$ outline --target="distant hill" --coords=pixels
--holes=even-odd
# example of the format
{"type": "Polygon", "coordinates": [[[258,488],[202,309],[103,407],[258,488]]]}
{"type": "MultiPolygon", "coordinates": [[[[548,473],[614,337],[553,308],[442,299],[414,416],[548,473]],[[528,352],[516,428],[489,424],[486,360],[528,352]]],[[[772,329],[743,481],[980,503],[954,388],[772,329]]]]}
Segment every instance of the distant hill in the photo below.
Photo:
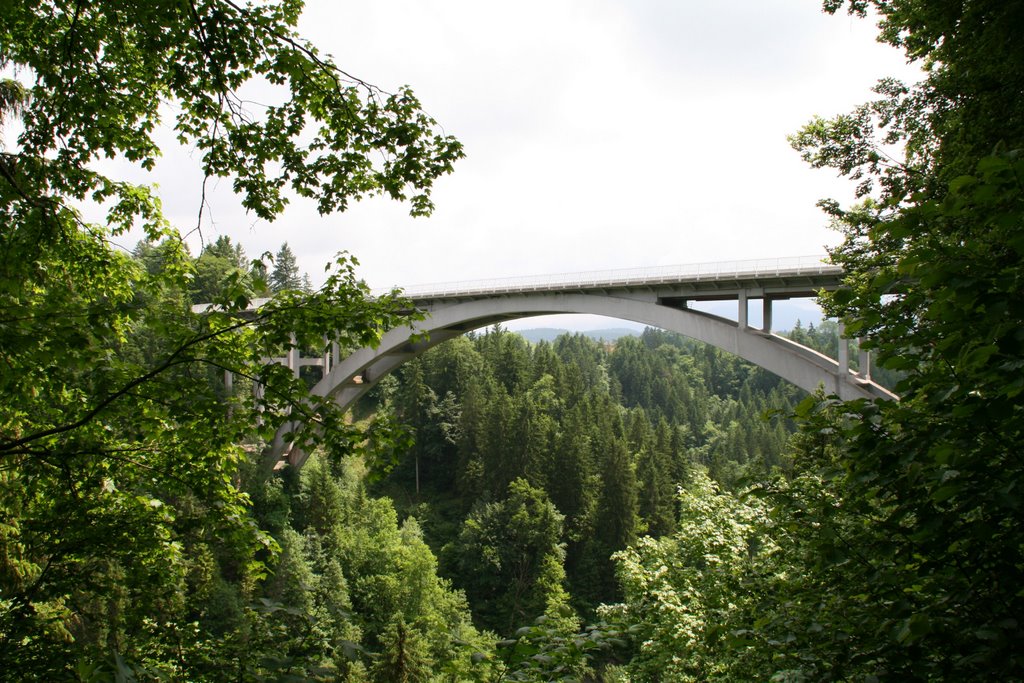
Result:
{"type": "Polygon", "coordinates": [[[595,340],[614,341],[625,336],[640,336],[640,331],[628,328],[611,328],[591,330],[572,330],[560,328],[534,328],[530,329],[515,331],[528,341],[535,344],[541,341],[552,341],[562,334],[581,334],[595,340]]]}

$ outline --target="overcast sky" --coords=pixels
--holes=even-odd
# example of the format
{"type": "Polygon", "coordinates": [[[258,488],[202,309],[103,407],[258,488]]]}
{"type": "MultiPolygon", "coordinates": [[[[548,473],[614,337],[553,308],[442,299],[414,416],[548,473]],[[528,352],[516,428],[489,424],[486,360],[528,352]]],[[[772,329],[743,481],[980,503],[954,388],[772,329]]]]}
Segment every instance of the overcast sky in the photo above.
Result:
{"type": "MultiPolygon", "coordinates": [[[[839,240],[814,202],[823,197],[850,198],[849,184],[828,171],[808,169],[785,139],[813,116],[838,114],[869,98],[871,85],[881,76],[909,74],[900,52],[876,43],[873,22],[821,13],[819,0],[558,0],[494,3],[477,0],[379,0],[357,3],[310,0],[300,30],[348,72],[390,91],[410,84],[429,114],[464,144],[467,157],[435,185],[433,216],[411,219],[406,206],[381,199],[366,200],[340,215],[319,218],[312,206],[298,201],[272,225],[241,212],[221,183],[202,233],[207,241],[223,233],[242,242],[250,254],[276,250],[286,239],[316,283],[334,253],[346,249],[360,258],[362,276],[374,287],[478,278],[812,254],[839,240]]],[[[181,167],[188,157],[169,151],[157,179],[165,189],[165,209],[182,224],[195,223],[199,186],[181,167]]]]}

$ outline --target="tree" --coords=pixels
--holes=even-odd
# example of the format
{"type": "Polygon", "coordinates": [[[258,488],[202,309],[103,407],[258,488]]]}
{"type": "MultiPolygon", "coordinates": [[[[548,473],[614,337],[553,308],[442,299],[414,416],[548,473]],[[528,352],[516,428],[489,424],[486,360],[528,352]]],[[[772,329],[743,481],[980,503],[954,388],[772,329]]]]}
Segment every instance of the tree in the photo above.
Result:
{"type": "Polygon", "coordinates": [[[567,597],[564,590],[564,549],[560,541],[564,518],[552,504],[543,490],[532,487],[523,479],[515,479],[508,486],[506,499],[496,502],[483,504],[472,512],[463,525],[452,552],[455,556],[461,583],[484,625],[506,635],[518,625],[531,623],[536,617],[557,609],[564,604],[567,597]]]}
{"type": "Polygon", "coordinates": [[[286,290],[304,290],[304,281],[299,269],[296,256],[285,241],[274,258],[274,266],[269,279],[270,290],[275,293],[286,290]]]}
{"type": "MultiPolygon", "coordinates": [[[[314,454],[300,473],[300,495],[292,498],[297,528],[302,531],[308,564],[315,574],[305,581],[306,600],[314,602],[313,629],[300,639],[309,650],[307,660],[328,659],[340,670],[349,658],[362,657],[380,680],[391,680],[407,666],[406,676],[422,676],[424,670],[459,670],[456,680],[465,680],[463,668],[471,666],[471,648],[483,648],[480,636],[472,626],[464,596],[438,576],[436,559],[424,540],[418,521],[409,516],[400,526],[392,501],[369,496],[364,486],[365,466],[358,457],[346,457],[334,466],[319,454],[314,454]]],[[[294,583],[288,578],[269,581],[269,586],[294,583]]],[[[295,533],[288,528],[282,538],[295,533]]]]}
{"type": "Polygon", "coordinates": [[[237,242],[233,242],[230,237],[223,235],[219,235],[215,241],[206,245],[203,252],[225,260],[234,268],[243,270],[251,266],[247,258],[245,250],[242,244],[237,242]]]}
{"type": "Polygon", "coordinates": [[[226,289],[230,288],[232,281],[242,280],[251,283],[251,278],[246,278],[250,267],[246,260],[245,252],[241,244],[232,242],[229,237],[222,235],[214,242],[206,246],[194,264],[195,272],[191,289],[191,298],[193,302],[199,304],[213,301],[226,289]]]}
{"type": "Polygon", "coordinates": [[[185,296],[195,268],[176,226],[169,225],[154,188],[103,175],[95,162],[116,157],[150,170],[161,153],[153,133],[167,115],[180,143],[195,146],[206,177],[230,177],[244,207],[267,221],[279,216],[293,196],[315,201],[321,213],[342,210],[355,198],[374,193],[410,201],[413,214],[429,213],[431,184],[462,154],[458,142],[439,134],[408,89],[389,95],[344,73],[295,32],[302,2],[240,4],[229,0],[79,3],[27,0],[6,5],[0,19],[0,65],[15,76],[0,88],[0,116],[21,123],[16,143],[0,153],[0,358],[0,519],[0,661],[4,670],[45,679],[64,678],[75,661],[99,661],[117,652],[120,662],[146,660],[153,671],[173,672],[185,638],[195,645],[205,636],[157,627],[152,615],[179,624],[190,550],[208,536],[221,539],[242,585],[255,586],[264,572],[257,548],[274,546],[249,520],[247,500],[234,485],[247,443],[258,443],[295,414],[318,415],[325,429],[306,435],[347,448],[343,419],[326,403],[318,403],[281,368],[261,366],[259,358],[287,345],[297,329],[301,345],[319,344],[327,332],[348,344],[365,345],[401,319],[392,298],[371,300],[344,256],[317,295],[287,295],[245,320],[232,314],[248,306],[250,288],[242,277],[221,291],[206,314],[194,315],[185,296]],[[112,244],[133,227],[162,248],[159,267],[144,268],[112,244]],[[283,97],[256,116],[245,109],[238,91],[258,78],[282,87],[283,97]],[[227,371],[263,382],[262,396],[236,395],[229,402],[211,379],[227,371]],[[102,222],[88,223],[79,208],[91,205],[104,213],[102,222]]]}
{"type": "Polygon", "coordinates": [[[633,681],[771,680],[773,674],[765,663],[771,661],[774,648],[763,642],[757,651],[748,646],[745,627],[756,612],[756,591],[747,587],[764,575],[763,565],[771,556],[757,540],[765,513],[761,501],[742,501],[722,491],[704,474],[699,472],[679,495],[680,510],[678,531],[657,539],[646,537],[614,556],[624,595],[623,604],[603,607],[601,612],[631,625],[637,648],[627,667],[633,681]]]}
{"type": "Polygon", "coordinates": [[[638,495],[638,513],[645,522],[647,534],[658,537],[670,532],[674,526],[674,515],[673,494],[675,489],[669,477],[669,462],[667,453],[653,446],[639,453],[637,465],[638,495]]]}
{"type": "Polygon", "coordinates": [[[382,650],[372,668],[371,672],[379,683],[418,683],[430,680],[431,672],[431,662],[424,643],[415,630],[409,628],[400,613],[397,618],[389,625],[382,639],[382,650]]]}
{"type": "MultiPolygon", "coordinates": [[[[1019,519],[1024,473],[1021,457],[1024,385],[1018,369],[1023,366],[1024,197],[1022,193],[1024,134],[1024,48],[1017,38],[1024,13],[1021,2],[883,2],[848,2],[850,12],[862,15],[872,5],[880,17],[881,40],[904,49],[909,59],[924,65],[924,79],[915,86],[884,78],[876,87],[877,99],[832,120],[814,119],[792,141],[812,165],[831,167],[857,181],[860,204],[845,209],[831,201],[822,203],[846,235],[830,257],[845,270],[845,287],[824,298],[827,313],[841,317],[851,335],[863,336],[882,366],[906,373],[896,388],[901,401],[802,408],[808,429],[832,436],[839,454],[832,463],[819,454],[811,466],[824,468],[843,503],[831,510],[835,516],[862,509],[876,534],[857,534],[850,542],[881,564],[886,581],[850,581],[842,573],[830,574],[826,589],[846,598],[864,639],[861,645],[889,675],[936,679],[1021,678],[1024,598],[1013,580],[1024,565],[1024,538],[1019,519]],[[881,536],[891,540],[881,550],[858,545],[881,536]],[[884,610],[892,626],[878,629],[877,615],[884,610]]],[[[829,0],[825,8],[833,13],[848,3],[829,0]]]]}
{"type": "Polygon", "coordinates": [[[401,380],[390,405],[403,425],[413,430],[412,459],[407,458],[392,471],[391,477],[414,481],[417,500],[420,494],[421,484],[440,490],[449,490],[455,485],[457,458],[455,449],[458,439],[459,405],[451,393],[440,401],[433,389],[424,383],[423,364],[419,358],[404,365],[401,372],[401,380]]]}
{"type": "Polygon", "coordinates": [[[597,570],[593,588],[597,589],[596,594],[605,599],[618,597],[611,558],[612,554],[629,546],[636,540],[638,521],[637,481],[631,458],[625,443],[618,438],[604,446],[605,452],[600,455],[603,459],[601,475],[601,492],[596,515],[591,550],[597,570]]]}

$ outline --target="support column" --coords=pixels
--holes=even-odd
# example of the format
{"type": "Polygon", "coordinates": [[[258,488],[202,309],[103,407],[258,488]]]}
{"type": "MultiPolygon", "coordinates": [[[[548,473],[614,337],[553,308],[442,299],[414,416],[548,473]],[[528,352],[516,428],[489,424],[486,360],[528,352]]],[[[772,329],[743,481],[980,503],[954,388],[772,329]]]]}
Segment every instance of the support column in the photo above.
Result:
{"type": "Polygon", "coordinates": [[[264,392],[264,387],[257,378],[253,383],[252,390],[253,397],[257,404],[258,415],[256,419],[258,425],[262,425],[264,421],[262,417],[262,412],[264,411],[264,407],[260,404],[262,400],[264,392]]]}
{"type": "Polygon", "coordinates": [[[870,351],[865,350],[861,346],[862,339],[858,339],[858,358],[859,368],[857,376],[863,380],[870,381],[871,377],[871,356],[870,351]]]}
{"type": "Polygon", "coordinates": [[[841,379],[845,379],[849,374],[849,354],[848,341],[845,335],[845,326],[841,321],[839,324],[838,357],[839,368],[838,372],[841,379]]]}
{"type": "Polygon", "coordinates": [[[763,326],[762,328],[765,333],[770,333],[772,329],[772,301],[766,294],[763,299],[763,326]]]}
{"type": "Polygon", "coordinates": [[[740,330],[745,330],[748,326],[748,300],[746,291],[741,291],[738,295],[738,326],[740,330]]]}
{"type": "Polygon", "coordinates": [[[229,418],[233,416],[234,410],[233,381],[233,373],[225,369],[224,374],[225,400],[227,404],[227,411],[229,418]]]}
{"type": "Polygon", "coordinates": [[[296,337],[294,333],[292,333],[290,339],[290,345],[287,352],[287,365],[290,370],[292,370],[294,376],[298,378],[300,374],[299,369],[299,350],[296,345],[296,337]]]}

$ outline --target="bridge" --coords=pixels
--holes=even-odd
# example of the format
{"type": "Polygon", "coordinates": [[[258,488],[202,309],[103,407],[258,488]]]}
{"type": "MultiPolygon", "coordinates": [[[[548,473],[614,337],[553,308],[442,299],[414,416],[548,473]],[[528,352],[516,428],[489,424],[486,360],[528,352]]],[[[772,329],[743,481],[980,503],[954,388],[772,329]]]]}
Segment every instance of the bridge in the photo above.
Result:
{"type": "MultiPolygon", "coordinates": [[[[852,370],[846,343],[839,344],[838,359],[831,358],[772,332],[772,308],[775,301],[816,296],[818,292],[835,290],[841,285],[842,270],[816,256],[507,278],[495,280],[453,282],[409,288],[404,291],[424,319],[386,332],[378,346],[347,353],[332,343],[322,356],[302,357],[294,347],[281,360],[298,375],[302,366],[320,366],[323,375],[311,390],[316,395],[332,398],[346,409],[392,370],[436,345],[475,329],[530,316],[570,313],[595,314],[628,320],[682,334],[740,357],[771,372],[811,393],[821,387],[845,400],[860,398],[896,400],[896,396],[870,379],[870,356],[861,350],[857,370],[852,370]],[[736,301],[736,320],[695,309],[692,304],[707,301],[736,301]],[[750,302],[760,301],[761,325],[750,325],[750,302]]],[[[306,457],[277,437],[269,455],[279,461],[283,455],[292,465],[300,466],[306,457]]],[[[293,431],[295,424],[282,429],[282,434],[293,431]]]]}

